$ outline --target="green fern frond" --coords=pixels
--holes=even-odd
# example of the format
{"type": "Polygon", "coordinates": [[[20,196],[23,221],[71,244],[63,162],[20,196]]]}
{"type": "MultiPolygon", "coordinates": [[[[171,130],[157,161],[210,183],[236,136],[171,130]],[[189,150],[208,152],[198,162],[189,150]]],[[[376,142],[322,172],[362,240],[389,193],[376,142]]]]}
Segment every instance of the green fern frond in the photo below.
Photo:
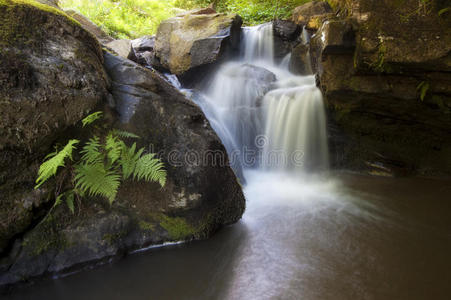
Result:
{"type": "Polygon", "coordinates": [[[97,120],[102,118],[103,117],[103,113],[100,111],[96,112],[95,112],[89,115],[82,120],[82,123],[83,127],[84,127],[91,124],[97,120]]]}
{"type": "Polygon", "coordinates": [[[164,170],[164,166],[160,159],[154,158],[156,154],[147,154],[139,158],[139,159],[136,163],[135,169],[133,173],[133,178],[136,180],[142,180],[159,182],[162,187],[166,184],[166,171],[164,170]]]}
{"type": "Polygon", "coordinates": [[[66,158],[72,159],[72,151],[76,148],[75,145],[80,142],[74,139],[69,141],[66,145],[61,151],[57,152],[56,151],[49,156],[46,157],[50,158],[44,162],[40,167],[38,173],[38,177],[36,180],[36,184],[35,189],[39,188],[43,184],[51,177],[55,175],[59,167],[64,167],[66,158]]]}
{"type": "Polygon", "coordinates": [[[66,199],[66,203],[70,211],[71,211],[73,215],[75,211],[74,204],[74,196],[75,196],[73,191],[72,190],[65,193],[66,199]]]}
{"type": "Polygon", "coordinates": [[[75,184],[75,188],[85,191],[88,195],[93,196],[100,196],[104,197],[108,199],[110,203],[114,202],[121,181],[121,177],[119,173],[114,170],[107,170],[103,164],[82,164],[76,166],[75,184]]]}
{"type": "Polygon", "coordinates": [[[113,134],[119,136],[117,137],[126,138],[131,138],[136,139],[140,138],[139,136],[129,132],[125,131],[117,130],[115,129],[111,131],[112,133],[113,134]]]}
{"type": "Polygon", "coordinates": [[[144,150],[143,148],[142,148],[136,152],[136,143],[135,143],[130,147],[126,147],[125,143],[121,142],[122,148],[121,156],[120,160],[120,164],[122,167],[123,179],[127,179],[134,173],[137,163],[141,156],[144,150]]]}
{"type": "Polygon", "coordinates": [[[81,159],[84,163],[89,164],[94,164],[103,162],[104,155],[101,152],[101,146],[99,138],[95,135],[93,139],[92,137],[85,145],[80,153],[82,154],[82,158],[81,159]]]}
{"type": "Polygon", "coordinates": [[[417,86],[417,90],[421,91],[420,92],[420,98],[422,102],[425,98],[430,87],[430,84],[427,82],[423,81],[417,86]]]}
{"type": "Polygon", "coordinates": [[[111,164],[113,164],[120,158],[123,147],[121,141],[111,132],[106,136],[105,148],[107,152],[107,156],[108,158],[111,162],[111,164]]]}

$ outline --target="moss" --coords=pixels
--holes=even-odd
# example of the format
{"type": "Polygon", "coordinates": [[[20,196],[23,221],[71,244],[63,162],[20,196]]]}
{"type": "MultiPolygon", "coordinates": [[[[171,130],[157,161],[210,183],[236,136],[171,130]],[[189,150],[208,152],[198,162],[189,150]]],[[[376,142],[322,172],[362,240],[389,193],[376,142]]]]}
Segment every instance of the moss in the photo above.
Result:
{"type": "Polygon", "coordinates": [[[121,231],[116,233],[108,233],[103,235],[102,240],[106,241],[108,244],[112,245],[114,244],[128,233],[124,230],[121,231]]]}
{"type": "Polygon", "coordinates": [[[141,229],[147,231],[153,231],[155,229],[155,225],[151,223],[144,221],[140,220],[142,221],[139,221],[139,224],[138,224],[141,229]]]}
{"type": "Polygon", "coordinates": [[[172,239],[177,240],[185,239],[190,236],[194,235],[196,231],[194,227],[188,224],[185,219],[178,217],[171,217],[164,215],[162,215],[160,224],[168,233],[172,239]]]}
{"type": "Polygon", "coordinates": [[[8,46],[18,42],[22,42],[29,45],[35,40],[39,39],[39,33],[44,34],[43,30],[38,30],[41,28],[35,25],[33,20],[38,20],[40,15],[33,13],[29,13],[33,10],[38,10],[45,13],[48,13],[63,17],[74,25],[81,27],[80,23],[75,20],[63,12],[55,8],[38,2],[33,0],[0,0],[0,19],[2,20],[0,23],[0,45],[8,46]]]}
{"type": "Polygon", "coordinates": [[[57,228],[56,229],[57,224],[53,215],[49,214],[45,218],[32,233],[25,238],[22,243],[22,246],[27,249],[29,254],[32,256],[37,256],[51,249],[61,250],[67,248],[69,245],[68,241],[65,239],[63,235],[59,234],[57,228]]]}

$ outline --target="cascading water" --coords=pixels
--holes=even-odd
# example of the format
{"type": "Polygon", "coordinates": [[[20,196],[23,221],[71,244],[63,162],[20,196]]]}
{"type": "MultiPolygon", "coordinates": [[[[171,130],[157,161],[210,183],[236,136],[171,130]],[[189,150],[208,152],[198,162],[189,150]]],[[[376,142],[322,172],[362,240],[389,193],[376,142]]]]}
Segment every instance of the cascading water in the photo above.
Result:
{"type": "MultiPolygon", "coordinates": [[[[268,169],[309,171],[328,169],[328,156],[325,113],[321,93],[315,86],[314,76],[296,76],[288,71],[289,55],[278,66],[274,61],[274,47],[272,23],[243,29],[243,46],[240,60],[224,64],[217,72],[210,85],[197,100],[220,137],[229,153],[230,159],[235,170],[256,167],[268,169]]],[[[303,39],[307,40],[307,36],[303,33],[303,39]]]]}

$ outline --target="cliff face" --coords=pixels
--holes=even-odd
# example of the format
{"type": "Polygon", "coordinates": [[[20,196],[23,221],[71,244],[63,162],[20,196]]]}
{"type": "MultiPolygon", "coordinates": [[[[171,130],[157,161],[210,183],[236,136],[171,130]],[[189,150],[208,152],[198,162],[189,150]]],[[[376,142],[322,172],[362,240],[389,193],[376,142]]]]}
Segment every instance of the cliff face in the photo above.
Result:
{"type": "Polygon", "coordinates": [[[330,1],[337,14],[324,23],[311,42],[313,66],[317,72],[320,86],[325,95],[332,123],[345,133],[345,138],[332,140],[337,165],[357,169],[371,169],[375,172],[383,172],[427,174],[451,174],[451,48],[451,23],[450,12],[445,9],[450,5],[446,1],[432,0],[419,3],[415,0],[385,1],[358,0],[338,1],[330,1]]]}

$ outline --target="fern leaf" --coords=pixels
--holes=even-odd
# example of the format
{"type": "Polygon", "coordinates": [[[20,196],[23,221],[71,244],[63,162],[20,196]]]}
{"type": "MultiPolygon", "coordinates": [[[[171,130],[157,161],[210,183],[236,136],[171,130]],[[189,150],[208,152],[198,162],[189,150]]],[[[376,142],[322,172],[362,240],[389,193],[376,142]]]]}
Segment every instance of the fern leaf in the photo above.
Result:
{"type": "Polygon", "coordinates": [[[120,158],[122,149],[123,149],[121,142],[119,141],[117,137],[110,132],[107,136],[106,139],[106,143],[105,148],[107,151],[107,155],[112,164],[113,164],[120,158]]]}
{"type": "Polygon", "coordinates": [[[95,112],[89,115],[82,120],[82,123],[83,127],[84,127],[91,124],[97,120],[103,117],[103,113],[100,111],[96,112],[95,112]]]}
{"type": "Polygon", "coordinates": [[[441,15],[446,13],[447,12],[451,11],[451,7],[447,7],[447,8],[442,9],[438,12],[438,16],[442,16],[441,15]]]}
{"type": "Polygon", "coordinates": [[[144,150],[143,148],[141,149],[136,152],[136,143],[135,143],[130,147],[126,147],[125,143],[121,142],[122,148],[120,161],[120,165],[122,166],[123,179],[127,179],[134,173],[137,163],[141,156],[144,150]]]}
{"type": "Polygon", "coordinates": [[[164,170],[164,166],[160,159],[155,158],[155,154],[147,154],[141,157],[140,157],[136,164],[135,169],[133,173],[134,180],[141,180],[158,182],[163,188],[166,182],[166,171],[164,170]]]}
{"type": "Polygon", "coordinates": [[[105,168],[104,164],[82,164],[76,166],[75,184],[75,188],[85,191],[88,195],[93,196],[100,196],[104,197],[108,199],[110,203],[114,202],[121,181],[121,177],[116,170],[109,170],[105,168]]]}
{"type": "Polygon", "coordinates": [[[82,154],[82,158],[81,159],[84,163],[89,164],[94,164],[103,162],[103,158],[104,158],[103,154],[101,152],[101,147],[98,136],[94,136],[94,138],[91,138],[85,145],[80,153],[82,154]]]}
{"type": "Polygon", "coordinates": [[[427,82],[423,81],[417,86],[417,90],[421,91],[420,92],[420,98],[422,102],[425,98],[430,87],[430,84],[427,82]]]}
{"type": "Polygon", "coordinates": [[[136,139],[140,138],[139,136],[129,132],[125,131],[117,130],[116,129],[112,130],[112,132],[113,134],[119,136],[117,137],[126,138],[131,138],[136,139]]]}
{"type": "Polygon", "coordinates": [[[72,190],[65,193],[66,199],[66,203],[70,211],[71,211],[73,215],[75,211],[74,206],[74,193],[72,190]]]}
{"type": "Polygon", "coordinates": [[[35,189],[39,188],[43,184],[51,177],[56,174],[59,167],[64,167],[66,158],[72,159],[72,151],[76,148],[75,145],[80,142],[74,139],[69,141],[66,145],[61,151],[52,153],[52,156],[41,165],[38,172],[38,177],[36,180],[36,184],[35,189]]]}

